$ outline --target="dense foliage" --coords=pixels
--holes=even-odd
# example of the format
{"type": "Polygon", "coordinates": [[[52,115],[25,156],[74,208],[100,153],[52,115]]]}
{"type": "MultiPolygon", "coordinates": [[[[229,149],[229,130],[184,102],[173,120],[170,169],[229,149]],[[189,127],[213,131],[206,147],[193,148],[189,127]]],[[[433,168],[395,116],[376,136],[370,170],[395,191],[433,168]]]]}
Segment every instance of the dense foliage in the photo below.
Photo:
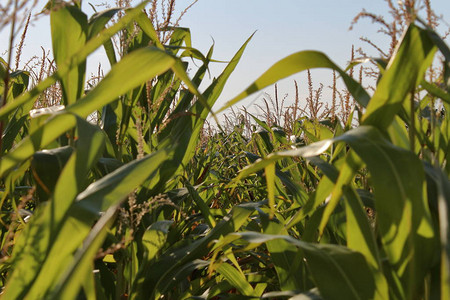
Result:
{"type": "Polygon", "coordinates": [[[320,52],[306,51],[296,53],[279,61],[236,98],[229,101],[221,110],[226,109],[245,97],[295,73],[315,68],[330,68],[339,75],[359,107],[344,125],[337,117],[321,120],[303,117],[292,121],[290,132],[252,116],[256,125],[250,135],[244,134],[242,123],[230,130],[207,135],[203,130],[205,120],[242,55],[249,39],[203,93],[197,89],[212,62],[213,48],[205,55],[192,48],[189,30],[181,27],[171,28],[170,40],[162,42],[150,19],[143,11],[145,3],[125,11],[110,9],[88,18],[77,5],[60,5],[51,10],[51,25],[56,71],[29,89],[30,72],[10,69],[3,59],[0,65],[1,119],[0,195],[1,225],[0,297],[4,299],[397,299],[447,299],[450,294],[450,191],[449,172],[450,49],[434,31],[418,19],[410,23],[388,61],[376,60],[380,71],[376,88],[372,96],[354,79],[320,52]],[[86,57],[103,45],[112,67],[108,74],[89,89],[85,88],[86,57]],[[35,108],[39,100],[55,83],[61,87],[61,106],[35,108]],[[442,76],[435,82],[425,81],[425,75],[438,52],[443,58],[442,76]],[[128,43],[119,61],[111,40],[119,32],[128,43]],[[187,73],[192,59],[199,65],[191,79],[187,73]],[[119,12],[123,16],[112,25],[106,26],[119,12]]]}

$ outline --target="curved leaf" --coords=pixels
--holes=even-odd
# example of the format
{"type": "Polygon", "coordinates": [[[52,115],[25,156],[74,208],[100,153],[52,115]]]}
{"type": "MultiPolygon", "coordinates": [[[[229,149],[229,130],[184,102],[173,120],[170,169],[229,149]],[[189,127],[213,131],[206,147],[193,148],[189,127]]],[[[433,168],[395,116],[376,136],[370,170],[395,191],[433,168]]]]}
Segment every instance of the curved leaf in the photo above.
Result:
{"type": "MultiPolygon", "coordinates": [[[[47,228],[51,225],[54,218],[54,214],[51,206],[46,207],[36,215],[20,238],[20,243],[16,247],[24,251],[14,251],[15,268],[10,276],[3,296],[9,299],[18,299],[28,297],[32,299],[41,299],[45,295],[53,291],[58,283],[57,279],[64,275],[67,271],[76,266],[71,266],[74,252],[81,247],[91,231],[92,224],[96,221],[103,212],[111,208],[115,209],[136,187],[156,174],[156,171],[171,154],[171,150],[161,150],[138,160],[127,164],[90,185],[86,190],[78,195],[75,202],[69,207],[59,226],[56,236],[51,240],[47,237],[51,233],[47,228]],[[42,238],[43,234],[48,238],[42,238]]],[[[105,227],[106,223],[99,228],[99,235],[105,227]]],[[[97,233],[92,233],[94,239],[97,233]]]]}
{"type": "Polygon", "coordinates": [[[93,38],[103,30],[104,30],[107,24],[114,16],[117,13],[122,10],[119,8],[111,8],[100,12],[96,13],[89,18],[88,39],[89,39],[93,38]]]}
{"type": "Polygon", "coordinates": [[[394,117],[402,107],[402,104],[408,96],[422,80],[426,70],[432,62],[434,55],[436,49],[425,31],[411,24],[405,33],[403,38],[382,77],[362,119],[362,124],[376,126],[384,131],[391,123],[394,117]]]}
{"type": "Polygon", "coordinates": [[[326,299],[370,299],[374,297],[375,289],[374,279],[363,255],[341,246],[335,245],[312,244],[298,240],[286,235],[277,235],[263,234],[255,232],[236,232],[224,237],[228,244],[234,240],[240,239],[244,240],[254,247],[260,244],[275,240],[283,240],[296,247],[303,253],[310,271],[316,283],[321,295],[326,299]]]}
{"type": "Polygon", "coordinates": [[[248,96],[282,79],[294,74],[308,69],[319,68],[328,68],[337,71],[342,77],[348,89],[357,102],[364,107],[368,105],[370,97],[360,84],[358,83],[335,64],[323,53],[315,51],[302,51],[291,55],[283,59],[275,64],[270,68],[254,82],[243,92],[228,102],[215,113],[218,113],[228,108],[248,96]]]}
{"type": "Polygon", "coordinates": [[[246,296],[256,296],[255,292],[250,284],[242,273],[237,270],[231,265],[227,263],[223,263],[216,269],[218,273],[219,273],[233,286],[243,295],[246,296]]]}
{"type": "Polygon", "coordinates": [[[142,10],[148,1],[146,0],[134,8],[127,11],[127,14],[112,26],[102,31],[94,38],[90,40],[74,55],[70,59],[59,65],[59,68],[56,73],[42,81],[38,85],[28,92],[21,95],[13,101],[7,103],[2,107],[0,109],[0,120],[4,120],[7,116],[17,108],[27,103],[33,102],[35,98],[45,91],[49,87],[53,84],[60,78],[64,77],[72,68],[76,67],[98,48],[110,40],[109,39],[128,24],[133,21],[135,17],[142,13],[142,10]]]}
{"type": "Polygon", "coordinates": [[[3,175],[12,168],[23,161],[67,131],[75,126],[76,118],[74,115],[85,118],[94,111],[99,110],[104,106],[110,103],[129,90],[138,86],[149,79],[166,71],[175,64],[175,58],[156,48],[144,48],[132,52],[114,66],[108,74],[93,90],[80,100],[66,108],[65,113],[56,115],[51,118],[30,136],[26,138],[14,149],[0,159],[0,176],[3,175]],[[127,81],[122,79],[127,77],[127,81]]]}
{"type": "MultiPolygon", "coordinates": [[[[386,253],[390,263],[401,279],[406,293],[416,293],[420,289],[427,266],[429,266],[434,255],[432,239],[435,233],[432,225],[429,209],[423,194],[424,174],[422,165],[418,157],[410,151],[396,147],[389,143],[375,127],[369,126],[361,126],[331,140],[326,140],[293,150],[274,153],[244,169],[235,180],[238,180],[251,173],[262,169],[275,161],[287,156],[296,156],[308,154],[311,148],[316,150],[311,153],[317,155],[324,151],[334,142],[346,142],[355,152],[367,166],[371,174],[375,192],[375,201],[379,228],[386,253]],[[412,256],[412,260],[404,258],[412,256]]],[[[343,195],[343,187],[351,182],[359,164],[349,153],[346,163],[342,169],[336,185],[333,189],[332,196],[325,210],[319,230],[323,230],[336,205],[343,195]]]]}
{"type": "MultiPolygon", "coordinates": [[[[69,6],[67,5],[52,11],[50,15],[52,38],[53,51],[57,69],[65,64],[84,47],[87,39],[88,27],[87,16],[76,6],[69,6]]],[[[86,61],[82,60],[67,73],[60,77],[63,96],[63,104],[70,105],[80,98],[84,92],[84,86],[86,67],[86,61]]]]}
{"type": "Polygon", "coordinates": [[[160,295],[164,293],[172,287],[175,282],[171,280],[181,267],[196,259],[200,259],[210,251],[211,242],[223,235],[236,231],[246,222],[248,217],[260,205],[257,203],[245,203],[234,207],[230,213],[221,221],[205,236],[185,246],[170,249],[163,254],[157,262],[146,267],[138,276],[143,280],[137,280],[136,286],[133,287],[132,299],[156,299],[160,295]]]}

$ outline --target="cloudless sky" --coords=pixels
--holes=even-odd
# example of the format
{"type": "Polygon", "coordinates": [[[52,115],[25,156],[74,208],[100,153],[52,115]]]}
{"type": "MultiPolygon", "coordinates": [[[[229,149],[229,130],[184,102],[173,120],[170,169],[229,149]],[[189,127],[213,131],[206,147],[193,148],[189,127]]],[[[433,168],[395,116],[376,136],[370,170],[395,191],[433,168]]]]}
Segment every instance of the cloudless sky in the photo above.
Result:
{"type": "MultiPolygon", "coordinates": [[[[320,50],[344,69],[350,58],[352,43],[356,48],[363,47],[371,56],[376,54],[369,46],[359,41],[359,37],[364,36],[382,45],[386,49],[389,41],[376,31],[380,27],[366,19],[361,20],[351,32],[349,27],[354,17],[365,8],[369,12],[383,15],[389,22],[388,7],[384,0],[319,0],[315,1],[299,0],[199,0],[183,17],[180,25],[191,29],[192,45],[206,54],[214,39],[214,58],[220,60],[229,60],[251,34],[256,31],[246,50],[240,63],[228,82],[223,93],[214,109],[217,109],[227,101],[241,92],[274,63],[287,55],[303,50],[320,50]]],[[[48,16],[43,16],[30,29],[25,42],[25,58],[41,54],[40,46],[51,49],[49,20],[48,16]]],[[[294,98],[293,79],[298,81],[302,95],[306,94],[307,87],[304,74],[299,74],[279,83],[279,95],[289,94],[288,100],[294,98]]],[[[450,24],[450,0],[431,0],[432,7],[438,15],[444,15],[442,29],[450,24]]],[[[316,88],[321,81],[328,86],[332,75],[330,71],[312,71],[316,88]]],[[[106,63],[100,51],[88,60],[88,71],[93,72],[97,67],[97,62],[92,62],[99,59],[106,63]]],[[[7,48],[8,31],[4,29],[0,32],[0,54],[7,48]]],[[[83,9],[89,16],[94,12],[88,3],[97,4],[105,1],[89,1],[83,0],[83,9]]],[[[223,68],[224,64],[216,64],[211,69],[211,76],[218,76],[223,68]]],[[[260,93],[240,103],[239,105],[248,105],[265,95],[260,93]]],[[[178,0],[176,4],[178,13],[192,1],[178,0]]],[[[38,12],[46,1],[40,0],[34,13],[38,12]]],[[[265,90],[273,95],[273,87],[265,90]]],[[[324,98],[328,97],[325,91],[324,98]]]]}
{"type": "MultiPolygon", "coordinates": [[[[360,41],[359,37],[364,36],[384,46],[390,42],[377,32],[379,26],[366,19],[359,22],[352,31],[349,31],[350,24],[355,16],[364,9],[370,12],[383,15],[389,20],[387,3],[382,0],[320,0],[316,1],[300,0],[283,0],[279,1],[261,0],[200,0],[187,14],[183,19],[182,24],[192,29],[193,46],[205,52],[211,44],[211,36],[215,42],[215,52],[218,58],[229,58],[256,29],[257,31],[248,46],[240,63],[231,77],[220,100],[219,105],[237,95],[273,64],[282,58],[302,50],[318,50],[323,52],[344,69],[350,58],[352,43],[357,48],[363,46],[369,54],[377,55],[369,46],[360,41]]],[[[306,95],[307,86],[305,74],[299,74],[281,82],[278,89],[280,96],[289,93],[288,101],[294,99],[293,80],[297,80],[300,87],[300,93],[306,95]]],[[[450,0],[432,0],[432,6],[438,15],[444,14],[448,25],[450,18],[450,0]]],[[[312,71],[315,88],[321,81],[326,86],[330,84],[332,75],[330,71],[316,71],[312,71]]],[[[247,104],[260,98],[264,95],[258,94],[240,104],[247,104]]],[[[273,87],[265,90],[273,95],[273,87]]],[[[325,89],[324,98],[328,95],[325,89]]]]}

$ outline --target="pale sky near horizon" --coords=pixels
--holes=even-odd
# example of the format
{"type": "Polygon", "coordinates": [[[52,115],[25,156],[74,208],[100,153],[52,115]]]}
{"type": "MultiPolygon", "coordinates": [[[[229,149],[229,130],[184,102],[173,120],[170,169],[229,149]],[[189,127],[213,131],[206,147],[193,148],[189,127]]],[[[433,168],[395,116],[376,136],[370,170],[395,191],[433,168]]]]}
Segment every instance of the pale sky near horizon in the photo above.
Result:
{"type": "MultiPolygon", "coordinates": [[[[214,108],[218,109],[227,101],[241,92],[274,63],[290,54],[303,50],[317,50],[325,53],[343,69],[349,61],[352,44],[357,48],[362,47],[371,55],[376,54],[370,47],[359,40],[362,35],[382,44],[386,42],[381,34],[377,33],[379,26],[363,19],[356,25],[354,30],[349,31],[349,27],[354,17],[363,9],[381,15],[390,21],[387,4],[382,0],[324,0],[320,1],[290,0],[275,1],[267,0],[199,0],[182,18],[180,25],[191,29],[192,46],[205,54],[214,41],[215,45],[214,58],[218,60],[229,60],[251,34],[256,31],[235,71],[231,76],[222,95],[214,108]]],[[[47,15],[41,18],[29,30],[25,44],[24,57],[41,54],[40,46],[51,50],[49,19],[47,15]]],[[[307,87],[304,74],[299,74],[279,83],[279,96],[289,93],[288,100],[293,97],[293,79],[298,81],[301,94],[306,94],[307,87]]],[[[431,4],[437,15],[443,15],[444,28],[450,24],[450,0],[432,0],[431,4]]],[[[313,70],[312,75],[317,87],[319,82],[324,82],[325,87],[331,79],[331,71],[313,70]]],[[[6,48],[6,41],[9,31],[3,29],[0,33],[0,56],[6,48]]],[[[98,52],[88,60],[88,73],[97,69],[97,63],[91,63],[103,55],[98,52]]],[[[94,12],[88,3],[97,4],[105,1],[83,1],[83,9],[89,16],[94,12]]],[[[260,93],[241,102],[238,106],[247,105],[264,96],[260,93]]],[[[217,64],[211,68],[211,76],[218,76],[225,65],[217,64]]],[[[192,2],[187,0],[177,0],[177,10],[181,10],[192,2]]],[[[34,13],[38,12],[46,1],[41,0],[34,13]]],[[[267,88],[267,92],[272,93],[274,88],[267,88]]],[[[324,92],[324,98],[328,97],[324,92]]]]}

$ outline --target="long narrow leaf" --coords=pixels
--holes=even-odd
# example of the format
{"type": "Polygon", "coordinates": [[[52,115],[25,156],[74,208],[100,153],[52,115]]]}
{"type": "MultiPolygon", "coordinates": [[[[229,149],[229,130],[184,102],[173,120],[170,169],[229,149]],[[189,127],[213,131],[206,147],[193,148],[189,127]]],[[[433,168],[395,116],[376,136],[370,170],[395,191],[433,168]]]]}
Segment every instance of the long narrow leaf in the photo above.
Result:
{"type": "Polygon", "coordinates": [[[381,129],[386,129],[391,123],[395,115],[397,114],[406,98],[422,80],[426,70],[432,62],[436,49],[424,30],[422,30],[413,24],[411,24],[405,33],[397,49],[381,79],[362,119],[362,124],[376,126],[381,129]]]}
{"type": "Polygon", "coordinates": [[[348,75],[328,58],[327,56],[320,52],[314,51],[303,51],[291,55],[283,59],[272,66],[243,92],[228,102],[215,113],[218,113],[228,108],[248,96],[282,79],[299,72],[314,68],[327,68],[335,70],[339,73],[346,84],[348,89],[359,104],[366,107],[369,102],[369,96],[359,83],[358,83],[348,75]]]}
{"type": "Polygon", "coordinates": [[[117,22],[117,23],[101,32],[94,38],[88,41],[82,49],[68,61],[64,64],[59,66],[59,68],[56,73],[39,83],[35,88],[17,98],[13,101],[8,103],[0,109],[0,120],[4,120],[7,116],[17,108],[32,101],[60,78],[64,76],[73,68],[77,66],[98,48],[110,40],[110,38],[132,21],[136,16],[140,14],[142,10],[149,0],[146,0],[134,8],[128,11],[126,15],[117,22]]]}
{"type": "MultiPolygon", "coordinates": [[[[65,64],[83,48],[87,40],[88,28],[87,16],[76,6],[66,6],[52,11],[50,15],[52,34],[53,51],[57,69],[65,64]]],[[[64,75],[60,77],[64,103],[67,105],[74,103],[84,92],[84,86],[86,67],[86,60],[80,62],[64,75]]]]}
{"type": "Polygon", "coordinates": [[[89,93],[84,97],[66,109],[67,114],[60,114],[51,118],[41,127],[29,137],[23,140],[19,145],[0,160],[0,176],[24,160],[28,158],[34,153],[47,145],[68,130],[74,127],[76,118],[72,114],[84,118],[94,111],[99,110],[104,106],[110,103],[129,90],[138,86],[149,79],[168,70],[176,62],[173,57],[155,48],[145,48],[133,52],[115,65],[104,79],[89,93]],[[124,75],[127,80],[123,81],[124,75]]]}
{"type": "Polygon", "coordinates": [[[255,247],[263,243],[274,240],[283,240],[295,246],[304,253],[309,268],[322,296],[326,299],[370,299],[374,297],[375,291],[375,286],[373,277],[363,256],[359,253],[344,247],[335,245],[320,245],[308,243],[298,240],[286,235],[275,235],[263,234],[255,232],[240,232],[230,234],[224,238],[230,237],[231,241],[239,239],[243,239],[255,247]]]}
{"type": "Polygon", "coordinates": [[[55,287],[57,279],[64,274],[69,267],[74,253],[81,245],[91,230],[92,223],[98,218],[100,214],[109,208],[117,205],[140,184],[155,175],[157,170],[163,162],[170,154],[170,150],[161,150],[138,160],[127,164],[92,184],[82,193],[78,195],[77,200],[68,211],[56,238],[50,244],[48,239],[41,239],[39,233],[44,233],[44,229],[52,223],[52,212],[49,205],[46,210],[40,212],[22,235],[20,243],[22,251],[15,252],[14,261],[16,262],[14,270],[10,276],[4,294],[7,299],[19,299],[27,296],[31,299],[40,299],[47,293],[55,287]],[[44,253],[34,250],[38,249],[47,249],[44,253]],[[33,256],[40,253],[39,257],[33,256]]]}

